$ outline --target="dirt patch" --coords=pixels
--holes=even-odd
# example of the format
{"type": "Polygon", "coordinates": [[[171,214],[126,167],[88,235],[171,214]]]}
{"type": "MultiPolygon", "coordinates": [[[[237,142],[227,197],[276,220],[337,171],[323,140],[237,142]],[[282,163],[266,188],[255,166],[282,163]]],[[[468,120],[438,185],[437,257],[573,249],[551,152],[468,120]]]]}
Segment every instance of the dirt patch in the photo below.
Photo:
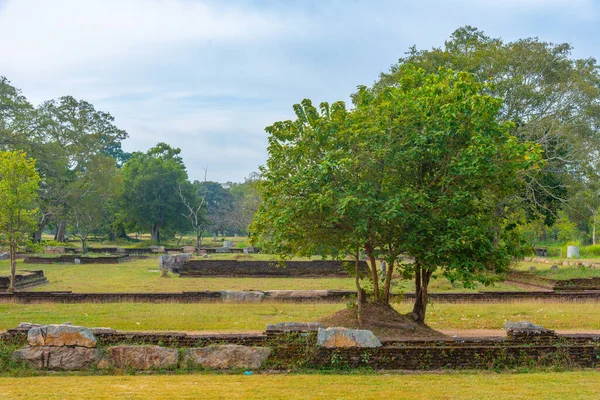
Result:
{"type": "Polygon", "coordinates": [[[446,338],[447,336],[442,333],[432,329],[426,325],[414,322],[412,319],[394,310],[390,305],[380,304],[365,304],[362,311],[363,321],[362,325],[359,324],[356,309],[345,309],[325,317],[318,321],[328,327],[343,327],[357,329],[365,329],[370,330],[382,340],[386,340],[410,338],[446,338]]]}

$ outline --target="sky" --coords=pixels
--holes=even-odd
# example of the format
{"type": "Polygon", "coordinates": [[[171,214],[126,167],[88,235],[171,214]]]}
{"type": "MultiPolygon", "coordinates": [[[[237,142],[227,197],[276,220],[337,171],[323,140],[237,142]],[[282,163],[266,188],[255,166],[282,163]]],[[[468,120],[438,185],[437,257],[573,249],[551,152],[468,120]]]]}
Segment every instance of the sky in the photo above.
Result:
{"type": "Polygon", "coordinates": [[[308,97],[316,104],[322,101],[347,101],[357,85],[370,85],[414,44],[420,49],[442,46],[454,30],[465,25],[475,26],[491,36],[511,41],[529,36],[556,43],[568,42],[575,47],[573,56],[579,58],[600,58],[600,0],[370,0],[263,0],[221,0],[0,0],[0,76],[6,76],[33,104],[66,95],[91,102],[99,110],[106,111],[115,117],[115,124],[130,134],[122,147],[127,151],[145,151],[161,141],[180,148],[190,179],[203,179],[206,167],[208,180],[241,182],[267,160],[267,137],[264,128],[277,121],[294,118],[292,105],[308,97]]]}

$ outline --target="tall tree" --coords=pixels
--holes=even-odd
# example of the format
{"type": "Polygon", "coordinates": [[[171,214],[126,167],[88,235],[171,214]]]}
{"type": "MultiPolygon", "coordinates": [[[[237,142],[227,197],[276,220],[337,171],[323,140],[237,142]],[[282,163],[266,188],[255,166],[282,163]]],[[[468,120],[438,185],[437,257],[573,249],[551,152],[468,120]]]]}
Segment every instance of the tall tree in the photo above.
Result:
{"type": "Polygon", "coordinates": [[[2,151],[0,155],[0,238],[9,245],[10,259],[10,280],[9,291],[14,291],[15,287],[16,263],[16,251],[18,246],[27,242],[27,235],[36,225],[35,215],[37,211],[34,204],[39,186],[40,177],[35,169],[35,160],[27,158],[26,153],[19,151],[2,151]]]}
{"type": "Polygon", "coordinates": [[[188,178],[184,163],[180,155],[181,150],[170,146],[164,143],[159,143],[145,153],[137,152],[124,164],[121,170],[123,175],[124,186],[123,203],[124,213],[130,225],[144,231],[150,231],[153,241],[160,242],[162,231],[176,228],[185,224],[184,214],[186,209],[179,196],[178,189],[180,185],[185,185],[188,178]]]}
{"type": "Polygon", "coordinates": [[[82,252],[87,252],[87,241],[90,235],[99,231],[107,219],[106,212],[111,205],[122,194],[123,183],[115,162],[114,158],[101,154],[93,156],[87,163],[85,171],[78,171],[76,179],[73,183],[70,197],[67,201],[68,210],[66,217],[67,226],[72,235],[78,238],[81,242],[82,252]]]}
{"type": "Polygon", "coordinates": [[[529,212],[533,218],[537,212],[544,216],[546,224],[551,225],[558,211],[569,196],[568,190],[572,188],[571,182],[579,174],[587,161],[600,151],[600,136],[597,131],[600,124],[600,69],[594,58],[576,59],[571,56],[572,46],[566,43],[555,44],[529,38],[506,42],[499,38],[491,38],[482,31],[470,26],[458,28],[443,47],[422,51],[413,46],[402,59],[386,73],[381,74],[380,80],[375,84],[375,90],[401,85],[402,67],[407,64],[413,64],[433,74],[441,67],[470,72],[481,82],[491,83],[487,90],[491,95],[505,99],[498,115],[501,121],[513,122],[511,133],[523,142],[530,141],[541,145],[546,162],[545,168],[529,172],[522,199],[530,205],[529,212]]]}
{"type": "Polygon", "coordinates": [[[323,104],[319,113],[308,100],[294,107],[298,120],[278,122],[269,127],[269,157],[259,186],[263,199],[252,228],[256,237],[285,258],[295,254],[318,254],[339,257],[341,253],[348,253],[357,259],[359,247],[369,255],[374,302],[389,303],[392,273],[395,268],[415,279],[417,294],[413,311],[417,321],[425,321],[429,282],[436,271],[452,280],[471,286],[476,282],[489,282],[487,270],[504,270],[519,251],[511,225],[496,233],[492,228],[497,224],[496,206],[499,198],[505,198],[519,188],[523,173],[543,166],[539,148],[529,143],[520,143],[509,132],[511,124],[496,121],[503,101],[489,95],[487,86],[479,82],[470,74],[443,70],[433,75],[412,66],[402,68],[398,85],[375,92],[362,87],[355,97],[355,109],[347,112],[343,103],[323,104]],[[381,277],[374,259],[378,256],[389,262],[385,276],[381,277]],[[396,263],[399,254],[411,255],[415,263],[396,263]]]}
{"type": "MultiPolygon", "coordinates": [[[[52,218],[58,228],[56,240],[64,241],[64,230],[69,212],[69,200],[78,189],[78,178],[100,155],[127,158],[127,155],[121,151],[121,141],[128,137],[127,133],[114,125],[114,119],[109,113],[97,110],[91,103],[68,96],[44,102],[37,109],[37,128],[42,134],[41,140],[33,142],[31,153],[38,161],[38,167],[43,178],[40,196],[42,215],[49,215],[39,225],[39,233],[52,218]],[[39,141],[44,146],[38,146],[39,141]]],[[[117,158],[117,162],[123,162],[117,158]]]]}
{"type": "Polygon", "coordinates": [[[206,206],[206,216],[209,222],[209,229],[216,235],[225,233],[232,230],[233,223],[232,218],[234,218],[233,211],[234,210],[233,197],[228,188],[225,188],[221,183],[210,181],[194,181],[194,185],[200,198],[204,199],[206,206]]]}
{"type": "Polygon", "coordinates": [[[260,179],[260,175],[255,172],[249,175],[242,183],[228,183],[229,190],[233,198],[232,225],[232,229],[238,233],[247,235],[249,232],[249,227],[260,204],[260,196],[257,190],[258,183],[260,179]]]}

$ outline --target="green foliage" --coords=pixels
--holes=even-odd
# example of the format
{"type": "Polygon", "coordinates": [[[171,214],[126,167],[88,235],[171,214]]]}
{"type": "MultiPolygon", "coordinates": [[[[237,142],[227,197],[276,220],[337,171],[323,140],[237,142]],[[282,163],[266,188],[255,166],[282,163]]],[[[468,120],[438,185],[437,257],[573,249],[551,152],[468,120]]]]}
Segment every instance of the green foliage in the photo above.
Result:
{"type": "MultiPolygon", "coordinates": [[[[539,169],[543,164],[539,147],[519,141],[509,133],[512,125],[497,123],[497,117],[503,101],[486,94],[488,87],[469,74],[442,69],[435,75],[409,65],[402,68],[397,86],[374,92],[362,86],[355,97],[356,109],[347,112],[343,103],[321,104],[319,113],[307,99],[294,107],[298,120],[278,122],[269,127],[269,158],[262,172],[263,182],[258,186],[264,199],[253,225],[253,232],[270,248],[283,256],[319,254],[335,257],[361,247],[371,256],[376,252],[392,266],[401,253],[416,259],[414,264],[400,264],[400,268],[416,277],[419,287],[426,287],[433,272],[439,269],[448,279],[461,281],[470,287],[475,281],[488,281],[486,271],[492,268],[501,271],[508,265],[518,248],[515,244],[516,236],[510,229],[496,230],[505,217],[496,213],[497,203],[520,188],[524,171],[539,169]]],[[[391,272],[385,281],[391,283],[391,272]]],[[[375,274],[372,280],[377,290],[375,274]]]]}
{"type": "Polygon", "coordinates": [[[17,246],[24,244],[28,241],[27,234],[37,226],[36,219],[37,210],[34,204],[39,187],[40,178],[35,169],[35,160],[27,158],[26,154],[21,151],[5,151],[0,153],[0,242],[9,246],[10,253],[11,275],[9,290],[14,291],[14,279],[16,271],[15,256],[17,246]]]}
{"type": "Polygon", "coordinates": [[[123,204],[124,213],[127,222],[134,229],[152,232],[152,240],[160,242],[161,238],[161,231],[165,230],[172,235],[177,230],[190,230],[183,214],[187,212],[178,192],[180,187],[189,194],[191,190],[184,164],[180,155],[180,149],[173,148],[164,143],[160,143],[145,153],[137,152],[129,159],[121,169],[124,183],[123,204]]]}
{"type": "Polygon", "coordinates": [[[378,91],[401,85],[403,65],[412,64],[432,73],[443,67],[472,73],[478,81],[492,83],[487,88],[488,93],[505,100],[498,113],[499,120],[513,122],[511,133],[521,141],[532,141],[542,146],[546,167],[527,173],[526,180],[528,184],[523,192],[527,212],[532,219],[541,213],[547,225],[551,225],[564,201],[579,190],[573,184],[578,181],[583,183],[597,167],[592,165],[600,146],[597,126],[600,119],[600,68],[594,58],[576,59],[571,56],[572,46],[566,43],[556,44],[541,41],[535,37],[506,42],[499,38],[492,38],[476,28],[465,26],[456,30],[442,47],[429,50],[418,50],[415,46],[387,73],[383,73],[375,86],[378,91]],[[573,189],[569,194],[567,188],[573,189]]]}

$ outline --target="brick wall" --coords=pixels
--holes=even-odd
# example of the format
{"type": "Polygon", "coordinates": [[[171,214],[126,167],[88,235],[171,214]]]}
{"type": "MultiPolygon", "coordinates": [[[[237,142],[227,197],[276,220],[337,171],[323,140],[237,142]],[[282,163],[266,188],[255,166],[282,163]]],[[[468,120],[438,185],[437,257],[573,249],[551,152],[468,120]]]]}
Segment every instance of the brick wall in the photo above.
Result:
{"type": "MultiPolygon", "coordinates": [[[[314,261],[287,261],[284,266],[278,266],[277,262],[267,261],[214,260],[189,260],[183,264],[179,271],[181,277],[222,276],[271,277],[345,277],[349,276],[347,268],[353,268],[353,264],[348,262],[328,261],[324,260],[314,261]]],[[[361,269],[366,272],[368,270],[366,262],[361,261],[361,269]]]]}

